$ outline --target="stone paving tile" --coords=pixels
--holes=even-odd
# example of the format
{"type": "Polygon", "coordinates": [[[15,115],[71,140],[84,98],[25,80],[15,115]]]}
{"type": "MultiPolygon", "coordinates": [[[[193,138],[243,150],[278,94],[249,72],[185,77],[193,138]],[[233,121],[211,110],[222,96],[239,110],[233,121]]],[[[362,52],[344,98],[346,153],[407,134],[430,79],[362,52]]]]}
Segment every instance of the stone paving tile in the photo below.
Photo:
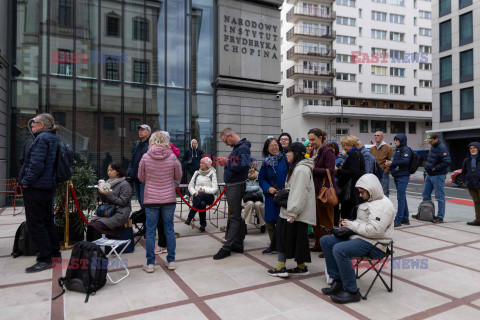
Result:
{"type": "Polygon", "coordinates": [[[432,253],[427,254],[428,257],[433,257],[451,262],[456,264],[465,266],[480,270],[480,250],[467,247],[461,247],[457,248],[448,249],[432,253]]]}
{"type": "Polygon", "coordinates": [[[433,228],[430,226],[423,226],[414,228],[406,229],[406,231],[416,234],[421,235],[428,235],[429,237],[433,237],[439,239],[456,243],[463,243],[477,240],[480,241],[480,234],[477,235],[463,232],[459,230],[456,230],[444,228],[433,228]]]}
{"type": "Polygon", "coordinates": [[[40,283],[28,285],[0,289],[0,318],[5,319],[49,319],[51,315],[51,296],[52,298],[51,282],[47,282],[43,283],[40,283]]]}
{"type": "Polygon", "coordinates": [[[197,320],[209,319],[193,304],[187,304],[187,305],[169,308],[163,310],[151,312],[139,315],[133,317],[121,318],[124,320],[149,320],[166,319],[185,320],[189,320],[193,319],[197,320]]]}
{"type": "Polygon", "coordinates": [[[456,308],[455,308],[428,318],[425,319],[428,320],[450,320],[454,319],[471,320],[478,320],[480,316],[480,310],[472,308],[468,306],[461,306],[456,308]]]}

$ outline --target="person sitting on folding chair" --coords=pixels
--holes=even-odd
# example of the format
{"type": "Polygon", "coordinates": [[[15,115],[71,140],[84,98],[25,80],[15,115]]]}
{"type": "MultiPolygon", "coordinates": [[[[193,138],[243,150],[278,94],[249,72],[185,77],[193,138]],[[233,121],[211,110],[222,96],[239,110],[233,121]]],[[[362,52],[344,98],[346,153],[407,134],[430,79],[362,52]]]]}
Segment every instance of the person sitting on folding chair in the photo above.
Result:
{"type": "MultiPolygon", "coordinates": [[[[202,210],[213,203],[215,199],[215,195],[218,191],[218,185],[216,171],[212,166],[212,159],[205,157],[200,160],[200,169],[196,171],[193,175],[188,187],[190,195],[193,197],[192,205],[194,208],[202,210]]],[[[200,231],[204,232],[207,224],[206,221],[206,212],[199,212],[200,222],[200,231]]],[[[192,220],[194,218],[197,211],[193,209],[191,209],[185,224],[190,225],[192,220]]]]}
{"type": "Polygon", "coordinates": [[[244,209],[244,218],[246,225],[253,223],[251,221],[254,211],[256,215],[255,219],[260,226],[261,233],[265,233],[266,229],[265,224],[264,198],[263,191],[259,184],[258,177],[257,165],[256,161],[252,161],[246,182],[246,189],[245,194],[242,200],[242,206],[244,209]]]}
{"type": "Polygon", "coordinates": [[[364,174],[357,182],[355,186],[360,194],[360,196],[365,202],[358,206],[357,215],[357,219],[353,221],[345,219],[341,220],[341,225],[351,230],[356,234],[344,239],[338,237],[334,235],[327,235],[321,238],[320,243],[325,255],[327,271],[330,278],[334,279],[331,287],[322,289],[323,294],[330,295],[333,302],[342,304],[352,302],[358,302],[362,297],[357,287],[355,270],[352,266],[352,259],[367,256],[373,259],[379,259],[383,258],[386,250],[386,246],[374,246],[379,241],[392,240],[394,228],[393,224],[396,211],[392,202],[384,195],[382,186],[377,177],[373,174],[364,174]]]}

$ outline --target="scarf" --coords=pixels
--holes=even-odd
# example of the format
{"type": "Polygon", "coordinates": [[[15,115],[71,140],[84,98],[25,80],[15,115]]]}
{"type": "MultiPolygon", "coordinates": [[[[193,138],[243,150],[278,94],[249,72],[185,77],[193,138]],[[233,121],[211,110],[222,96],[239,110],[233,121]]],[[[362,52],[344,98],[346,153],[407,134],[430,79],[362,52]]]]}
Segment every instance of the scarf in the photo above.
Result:
{"type": "Polygon", "coordinates": [[[353,151],[358,150],[357,147],[352,148],[349,152],[348,150],[347,155],[351,154],[353,151]]]}
{"type": "Polygon", "coordinates": [[[205,176],[209,175],[212,171],[213,170],[215,170],[211,167],[208,168],[210,169],[203,171],[205,170],[199,169],[198,171],[199,175],[205,176]]]}
{"type": "Polygon", "coordinates": [[[114,186],[125,180],[125,177],[119,177],[117,176],[116,178],[112,179],[108,179],[106,182],[110,184],[111,188],[113,189],[114,186]]]}
{"type": "Polygon", "coordinates": [[[476,171],[476,165],[478,154],[479,153],[475,154],[476,155],[471,154],[471,171],[474,172],[476,171]]]}
{"type": "Polygon", "coordinates": [[[269,166],[273,168],[278,165],[278,161],[282,159],[283,155],[283,153],[281,152],[276,153],[278,154],[271,156],[273,155],[268,155],[264,160],[266,164],[266,166],[269,166]]]}
{"type": "Polygon", "coordinates": [[[326,143],[324,143],[317,149],[313,149],[311,156],[310,154],[310,158],[311,158],[315,161],[317,157],[321,152],[326,145],[326,143]],[[313,153],[313,157],[312,155],[313,153]]]}

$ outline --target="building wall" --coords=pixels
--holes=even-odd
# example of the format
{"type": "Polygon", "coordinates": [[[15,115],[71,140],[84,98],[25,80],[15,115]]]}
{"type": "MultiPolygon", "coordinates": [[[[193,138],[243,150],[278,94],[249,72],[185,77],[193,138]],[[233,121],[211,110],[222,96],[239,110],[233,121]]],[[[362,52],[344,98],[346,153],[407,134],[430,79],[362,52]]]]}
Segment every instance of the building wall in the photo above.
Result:
{"type": "MultiPolygon", "coordinates": [[[[5,179],[7,176],[7,154],[6,150],[7,146],[7,104],[6,106],[7,98],[7,65],[8,67],[7,53],[7,0],[0,0],[0,18],[0,179],[5,179]]],[[[5,197],[0,194],[0,207],[5,205],[5,197]]]]}

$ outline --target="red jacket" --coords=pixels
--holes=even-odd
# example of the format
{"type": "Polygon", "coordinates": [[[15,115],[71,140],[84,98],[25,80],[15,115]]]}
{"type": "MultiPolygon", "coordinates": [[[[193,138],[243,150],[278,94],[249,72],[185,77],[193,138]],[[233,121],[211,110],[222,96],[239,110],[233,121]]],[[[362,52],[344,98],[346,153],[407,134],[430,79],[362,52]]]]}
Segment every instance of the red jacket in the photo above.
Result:
{"type": "Polygon", "coordinates": [[[180,150],[176,147],[172,144],[174,143],[170,143],[171,152],[177,157],[179,156],[180,152],[180,150]]]}

